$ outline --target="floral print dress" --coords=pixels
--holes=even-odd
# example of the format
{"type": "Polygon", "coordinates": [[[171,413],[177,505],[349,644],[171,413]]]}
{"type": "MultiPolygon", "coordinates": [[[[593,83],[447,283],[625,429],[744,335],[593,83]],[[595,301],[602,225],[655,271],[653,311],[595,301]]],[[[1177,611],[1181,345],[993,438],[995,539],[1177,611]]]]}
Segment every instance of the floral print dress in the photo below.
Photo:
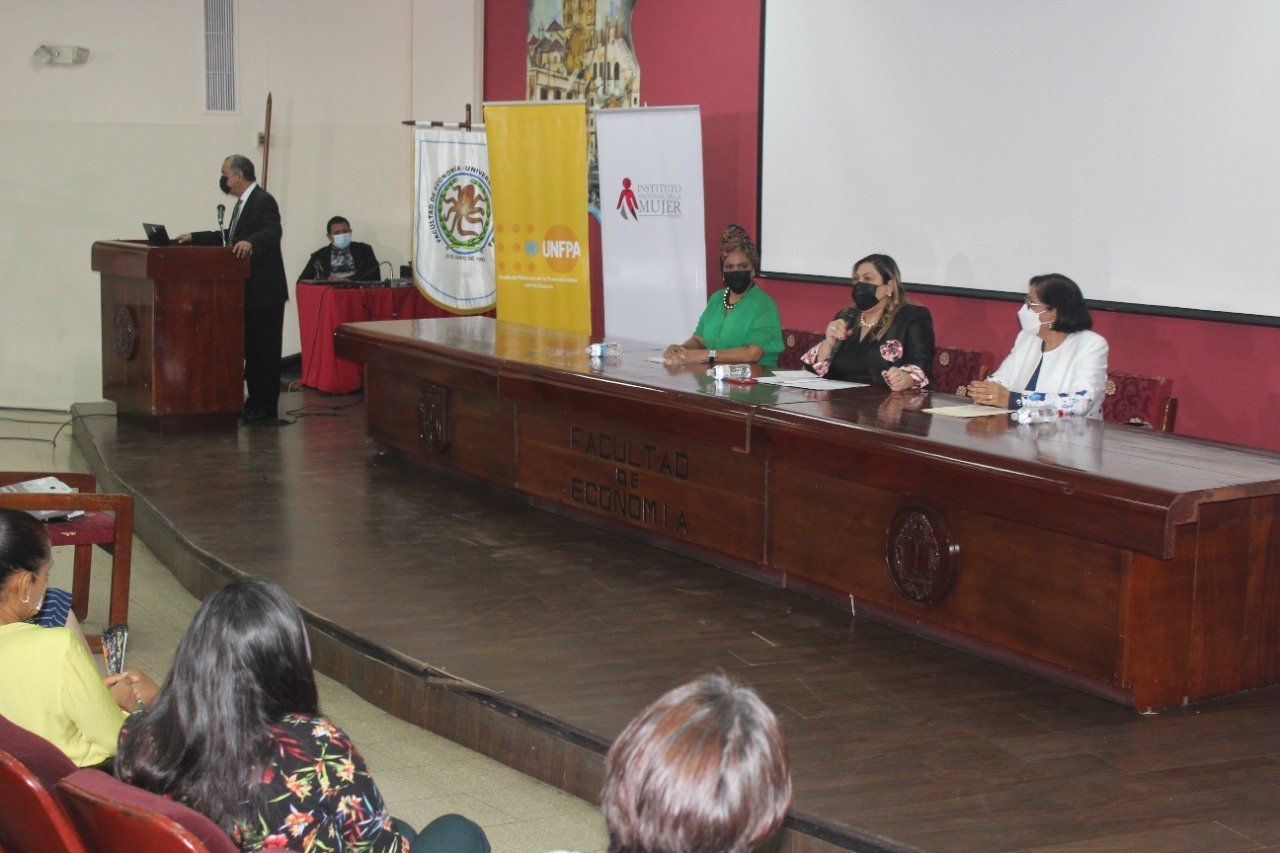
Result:
{"type": "Polygon", "coordinates": [[[261,810],[232,837],[243,850],[284,849],[314,853],[333,851],[357,851],[361,853],[407,853],[409,845],[394,828],[382,798],[364,762],[348,736],[326,719],[292,714],[271,728],[273,753],[261,776],[261,810]]]}

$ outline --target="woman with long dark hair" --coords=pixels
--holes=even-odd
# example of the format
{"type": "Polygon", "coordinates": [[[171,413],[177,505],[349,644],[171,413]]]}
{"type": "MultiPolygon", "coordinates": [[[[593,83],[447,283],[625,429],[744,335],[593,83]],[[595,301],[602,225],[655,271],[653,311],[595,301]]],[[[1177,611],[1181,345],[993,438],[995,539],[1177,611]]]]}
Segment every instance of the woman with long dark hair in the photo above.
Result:
{"type": "Polygon", "coordinates": [[[103,680],[81,635],[65,627],[45,627],[33,621],[40,613],[48,591],[48,575],[52,560],[49,539],[43,524],[26,512],[0,508],[0,715],[57,745],[78,766],[105,766],[115,753],[118,734],[127,711],[132,711],[140,701],[149,701],[157,688],[153,681],[135,670],[103,680]]]}
{"type": "Polygon", "coordinates": [[[123,780],[182,802],[217,822],[243,850],[276,847],[301,851],[356,849],[363,851],[489,850],[481,829],[463,818],[448,815],[439,822],[451,836],[441,841],[436,823],[417,835],[391,818],[363,760],[346,734],[321,715],[308,640],[300,612],[281,588],[269,582],[250,580],[234,583],[213,594],[200,608],[179,645],[170,675],[153,707],[130,717],[121,733],[115,772],[123,780]]]}

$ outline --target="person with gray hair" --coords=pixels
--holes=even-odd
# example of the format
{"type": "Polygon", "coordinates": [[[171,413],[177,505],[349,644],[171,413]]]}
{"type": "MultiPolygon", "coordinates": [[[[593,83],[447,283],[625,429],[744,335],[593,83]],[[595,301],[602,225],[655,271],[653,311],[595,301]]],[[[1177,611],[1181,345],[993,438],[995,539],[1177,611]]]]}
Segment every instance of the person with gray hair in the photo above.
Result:
{"type": "Polygon", "coordinates": [[[767,841],[781,824],[792,798],[788,756],[777,718],[752,689],[738,685],[722,675],[707,675],[667,692],[632,720],[613,744],[606,758],[606,781],[600,797],[613,853],[748,853],[767,841]]]}
{"type": "Polygon", "coordinates": [[[219,186],[223,193],[237,197],[227,230],[184,233],[177,237],[177,243],[210,246],[227,245],[237,257],[250,259],[250,270],[245,282],[244,315],[244,354],[247,397],[241,414],[242,422],[249,424],[276,423],[280,388],[282,335],[285,304],[289,298],[281,248],[282,227],[279,207],[274,197],[258,185],[253,162],[242,155],[230,155],[222,163],[219,186]]]}

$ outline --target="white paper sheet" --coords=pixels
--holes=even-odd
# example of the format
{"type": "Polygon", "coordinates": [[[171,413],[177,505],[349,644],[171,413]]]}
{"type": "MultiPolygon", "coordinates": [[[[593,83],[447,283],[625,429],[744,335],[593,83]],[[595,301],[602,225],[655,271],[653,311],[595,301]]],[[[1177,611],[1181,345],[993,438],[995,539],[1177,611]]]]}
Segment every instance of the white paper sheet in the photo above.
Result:
{"type": "Polygon", "coordinates": [[[1008,416],[1009,411],[977,404],[969,404],[956,406],[928,408],[921,410],[926,413],[959,418],[969,418],[996,415],[1008,416]]]}
{"type": "Polygon", "coordinates": [[[836,390],[860,387],[867,387],[866,383],[849,382],[822,378],[803,370],[781,370],[774,371],[772,376],[762,376],[757,378],[759,383],[814,390],[836,390]]]}

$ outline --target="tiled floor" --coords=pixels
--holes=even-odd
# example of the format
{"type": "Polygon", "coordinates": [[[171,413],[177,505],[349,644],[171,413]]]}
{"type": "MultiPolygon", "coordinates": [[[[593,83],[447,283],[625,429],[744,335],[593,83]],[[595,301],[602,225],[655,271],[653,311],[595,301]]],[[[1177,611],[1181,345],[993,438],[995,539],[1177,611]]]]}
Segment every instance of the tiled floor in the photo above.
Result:
{"type": "MultiPolygon", "coordinates": [[[[390,716],[331,679],[317,676],[324,712],[349,733],[366,758],[392,813],[418,827],[441,814],[454,811],[477,821],[486,831],[497,853],[552,850],[605,851],[608,842],[603,822],[595,806],[525,776],[483,756],[390,716]]],[[[171,656],[199,602],[186,592],[139,539],[135,539],[133,551],[128,661],[161,681],[167,672],[171,656]]],[[[88,470],[72,441],[66,413],[0,409],[0,470],[88,470]]],[[[97,553],[87,629],[99,629],[105,617],[109,559],[97,553]]],[[[51,582],[67,588],[70,582],[70,549],[59,549],[51,582]]]]}

